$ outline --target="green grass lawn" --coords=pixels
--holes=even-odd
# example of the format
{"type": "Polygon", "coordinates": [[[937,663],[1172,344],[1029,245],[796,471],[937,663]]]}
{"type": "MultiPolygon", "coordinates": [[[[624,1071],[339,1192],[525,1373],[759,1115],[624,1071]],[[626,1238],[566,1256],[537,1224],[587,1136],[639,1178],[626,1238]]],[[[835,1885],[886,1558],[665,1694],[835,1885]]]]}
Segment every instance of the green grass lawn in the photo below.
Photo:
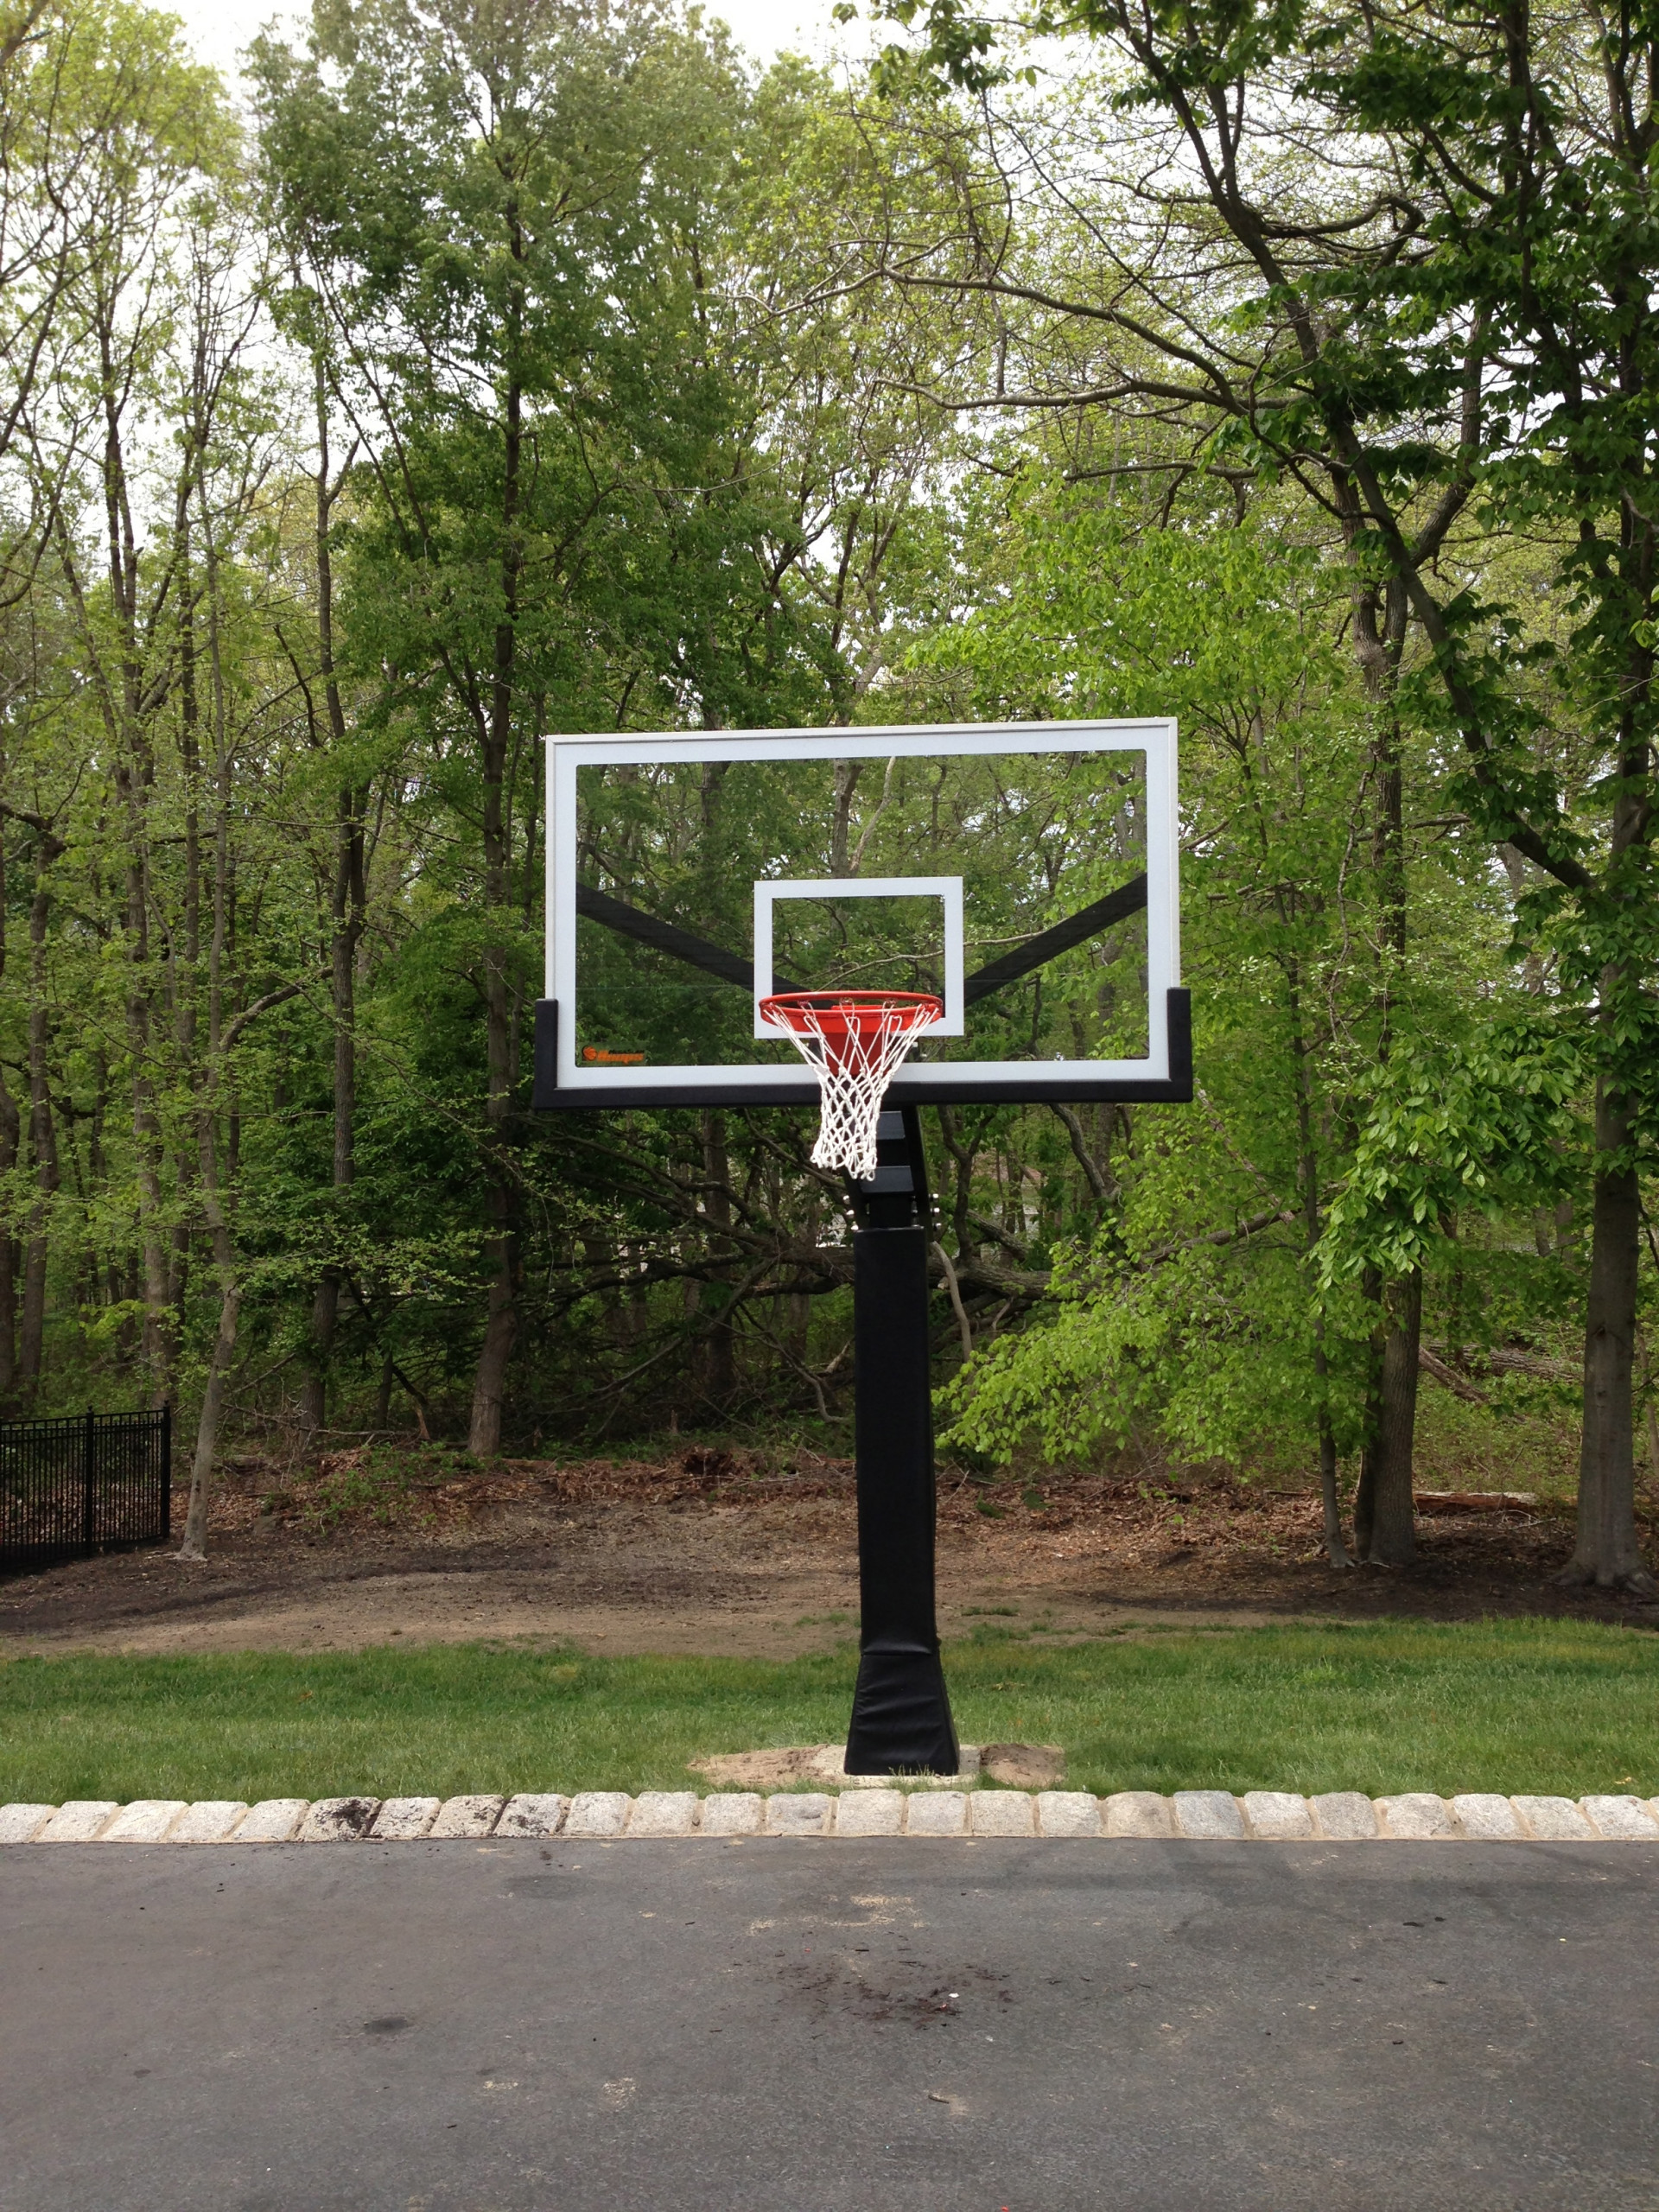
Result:
{"type": "MultiPolygon", "coordinates": [[[[517,1646],[474,1644],[293,1656],[19,1658],[0,1665],[0,1799],[307,1796],[688,1786],[687,1760],[703,1753],[836,1739],[844,1731],[856,1656],[852,1649],[781,1663],[716,1658],[596,1658],[517,1646]]],[[[1309,1794],[1332,1789],[1659,1794],[1659,1637],[1597,1624],[1517,1621],[1446,1625],[1401,1622],[1157,1634],[1046,1650],[988,1629],[945,1655],[958,1726],[965,1740],[1058,1743],[1067,1751],[1071,1784],[1093,1789],[1287,1787],[1309,1794]]]]}

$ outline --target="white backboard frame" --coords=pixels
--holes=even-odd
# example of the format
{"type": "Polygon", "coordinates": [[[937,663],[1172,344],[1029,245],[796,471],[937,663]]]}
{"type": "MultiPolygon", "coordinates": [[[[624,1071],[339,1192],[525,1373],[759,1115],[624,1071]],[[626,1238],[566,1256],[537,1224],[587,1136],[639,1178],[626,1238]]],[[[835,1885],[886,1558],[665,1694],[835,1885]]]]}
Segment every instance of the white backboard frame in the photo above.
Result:
{"type": "MultiPolygon", "coordinates": [[[[1179,973],[1178,733],[1173,717],[769,730],[550,736],[546,741],[547,790],[545,999],[538,1008],[535,1105],[543,1109],[686,1104],[810,1103],[818,1096],[817,1082],[804,1071],[761,1065],[583,1065],[575,1051],[577,770],[582,766],[649,766],[673,760],[871,760],[963,753],[1137,752],[1145,755],[1148,1054],[1141,1059],[912,1062],[900,1071],[888,1090],[890,1104],[954,1101],[1184,1097],[1191,1096],[1190,1042],[1179,973]]],[[[955,879],[853,879],[856,891],[892,896],[955,879]]],[[[828,882],[806,887],[822,895],[828,882]]]]}

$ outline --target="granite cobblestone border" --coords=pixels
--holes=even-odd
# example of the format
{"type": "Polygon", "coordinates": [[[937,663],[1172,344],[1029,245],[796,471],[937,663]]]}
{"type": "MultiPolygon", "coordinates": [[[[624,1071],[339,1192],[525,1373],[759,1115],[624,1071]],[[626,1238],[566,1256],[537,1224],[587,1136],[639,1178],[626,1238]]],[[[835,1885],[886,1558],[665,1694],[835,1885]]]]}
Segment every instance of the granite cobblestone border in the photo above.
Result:
{"type": "Polygon", "coordinates": [[[1027,1838],[1351,1841],[1383,1840],[1659,1841],[1659,1799],[1595,1794],[1576,1801],[1560,1796],[1408,1792],[1373,1800],[1354,1791],[1306,1798],[1282,1791],[1117,1792],[1100,1798],[1086,1792],[995,1789],[911,1790],[878,1786],[835,1792],[588,1792],[421,1797],[340,1796],[321,1800],[79,1802],[0,1805],[0,1846],[63,1843],[213,1845],[291,1842],[371,1845],[437,1840],[547,1839],[608,1841],[634,1839],[925,1836],[937,1839],[1027,1838]]]}

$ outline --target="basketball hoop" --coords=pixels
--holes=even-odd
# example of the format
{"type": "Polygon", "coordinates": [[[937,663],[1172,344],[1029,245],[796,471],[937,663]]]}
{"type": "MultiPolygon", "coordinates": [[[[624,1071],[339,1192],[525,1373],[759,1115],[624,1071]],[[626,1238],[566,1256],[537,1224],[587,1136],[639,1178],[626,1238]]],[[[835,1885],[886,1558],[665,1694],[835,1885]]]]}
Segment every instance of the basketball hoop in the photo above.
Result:
{"type": "Polygon", "coordinates": [[[893,1076],[926,1025],[942,1017],[944,1004],[938,997],[924,994],[866,991],[808,991],[773,995],[760,1001],[760,1021],[788,1034],[819,1079],[822,1096],[821,1125],[810,1159],[824,1169],[843,1168],[858,1180],[871,1180],[877,1168],[876,1134],[882,1098],[893,1076]]]}

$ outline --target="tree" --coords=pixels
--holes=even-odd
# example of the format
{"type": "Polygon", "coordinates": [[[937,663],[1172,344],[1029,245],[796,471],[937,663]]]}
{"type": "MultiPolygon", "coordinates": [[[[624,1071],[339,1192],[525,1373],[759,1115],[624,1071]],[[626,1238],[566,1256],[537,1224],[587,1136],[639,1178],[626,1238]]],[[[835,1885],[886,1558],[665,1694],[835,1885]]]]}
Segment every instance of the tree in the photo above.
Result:
{"type": "MultiPolygon", "coordinates": [[[[1157,505],[1037,466],[1018,482],[994,572],[977,584],[978,607],[944,622],[916,658],[959,683],[957,705],[996,716],[1175,712],[1182,728],[1186,969],[1193,986],[1202,1089],[1192,1109],[1134,1114],[1141,1141],[1096,1175],[1097,1217],[1056,1249],[1052,1299],[1022,1334],[968,1367],[952,1393],[960,1435],[976,1448],[1008,1452],[1032,1427],[1050,1449],[1078,1449],[1149,1417],[1183,1450],[1240,1459],[1268,1436],[1303,1434],[1318,1455],[1332,1562],[1346,1563],[1338,1515],[1338,1458],[1362,1440],[1368,1333],[1351,1280],[1319,1273],[1328,1208],[1351,1167],[1349,1101],[1374,1031],[1373,962],[1355,941],[1344,880],[1366,777],[1364,696],[1336,641],[1332,580],[1313,550],[1290,539],[1282,513],[1244,524],[1197,512],[1203,485],[1174,528],[1157,527],[1157,505]]],[[[1413,956],[1412,996],[1453,1021],[1471,946],[1495,952],[1496,906],[1443,855],[1416,870],[1442,930],[1413,956]]],[[[973,536],[982,557],[992,528],[982,507],[973,536]]]]}
{"type": "MultiPolygon", "coordinates": [[[[181,297],[156,249],[182,212],[183,199],[225,162],[231,145],[216,78],[183,60],[166,20],[118,9],[76,54],[87,108],[103,120],[76,172],[81,246],[61,309],[74,348],[49,398],[30,412],[32,476],[51,506],[53,565],[71,612],[123,818],[125,887],[126,1039],[137,1142],[144,1251],[146,1349],[156,1402],[173,1394],[181,1249],[168,1252],[155,1034],[164,991],[151,944],[156,904],[149,814],[156,787],[157,721],[170,696],[175,620],[188,621],[188,514],[196,494],[197,441],[211,431],[213,368],[200,363],[179,448],[159,492],[171,525],[160,561],[150,559],[141,512],[144,478],[132,446],[180,394],[168,392],[167,351],[181,297]],[[102,543],[81,537],[79,495],[96,501],[102,543]]],[[[185,890],[187,939],[199,913],[193,844],[185,890]]],[[[188,706],[180,728],[187,752],[194,741],[188,706]]],[[[194,1009],[175,999],[174,1017],[189,1026],[194,1009]]]]}
{"type": "Polygon", "coordinates": [[[473,1395],[472,1449],[495,1451],[520,1310],[520,1170],[512,1155],[521,1034],[533,970],[540,737],[549,727],[607,727],[656,709],[707,722],[763,718],[781,646],[774,575],[757,556],[759,532],[708,277],[721,252],[715,231],[734,189],[741,90],[725,48],[645,11],[625,25],[576,7],[414,11],[390,0],[346,18],[320,15],[304,56],[267,42],[258,49],[266,171],[275,220],[328,334],[315,354],[364,453],[362,506],[350,561],[347,625],[358,667],[395,671],[387,710],[418,722],[436,787],[470,849],[448,930],[477,986],[485,1029],[481,1143],[487,1195],[487,1307],[473,1395]]]}
{"type": "MultiPolygon", "coordinates": [[[[1548,888],[1524,902],[1519,923],[1559,949],[1572,1002],[1593,1009],[1599,1109],[1578,1541],[1571,1577],[1650,1589],[1635,1538],[1630,1433],[1641,1162],[1650,1156],[1655,905],[1650,888],[1654,752],[1656,373],[1651,27],[1641,6],[1540,19],[1512,6],[1246,9],[1084,0],[1033,11],[1033,28],[1100,40],[1122,67],[1113,99],[1137,163],[1107,162],[1116,232],[1089,211],[1091,268],[1080,285],[1053,245],[971,268],[888,257],[895,275],[1024,309],[1043,334],[1076,333],[1069,389],[1054,375],[1025,397],[1152,410],[1218,457],[1294,479],[1337,524],[1353,579],[1355,643],[1381,690],[1383,845],[1397,835],[1389,783],[1401,706],[1445,737],[1450,793],[1487,837],[1533,863],[1548,888]],[[1494,543],[1524,531],[1552,549],[1551,595],[1542,619],[1484,585],[1494,543]],[[1540,690],[1538,664],[1553,654],[1554,689],[1540,690]],[[1408,634],[1422,640],[1421,664],[1407,664],[1408,634]]],[[[889,79],[921,69],[984,92],[1006,78],[994,25],[950,0],[898,0],[893,14],[925,23],[920,54],[891,54],[889,79]]],[[[1022,186],[1043,171],[1024,133],[1022,186]]]]}

